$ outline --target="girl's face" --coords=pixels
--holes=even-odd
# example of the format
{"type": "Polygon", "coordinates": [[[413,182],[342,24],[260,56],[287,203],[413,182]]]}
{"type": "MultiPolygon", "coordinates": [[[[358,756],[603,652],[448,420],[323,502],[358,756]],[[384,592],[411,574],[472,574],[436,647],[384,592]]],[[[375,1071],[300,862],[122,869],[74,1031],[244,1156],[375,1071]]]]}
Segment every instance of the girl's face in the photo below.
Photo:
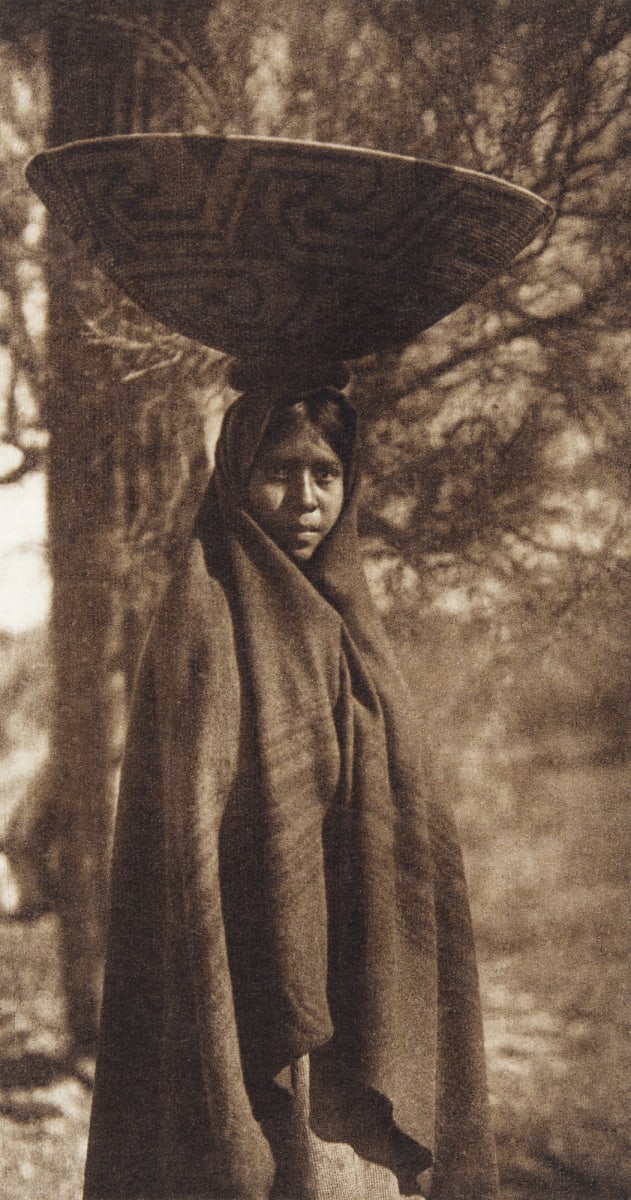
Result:
{"type": "Polygon", "coordinates": [[[328,443],[312,425],[305,425],[289,432],[276,442],[261,447],[255,460],[247,490],[248,509],[253,518],[290,558],[299,563],[307,562],[335,525],[344,504],[344,473],[342,461],[328,443]]]}

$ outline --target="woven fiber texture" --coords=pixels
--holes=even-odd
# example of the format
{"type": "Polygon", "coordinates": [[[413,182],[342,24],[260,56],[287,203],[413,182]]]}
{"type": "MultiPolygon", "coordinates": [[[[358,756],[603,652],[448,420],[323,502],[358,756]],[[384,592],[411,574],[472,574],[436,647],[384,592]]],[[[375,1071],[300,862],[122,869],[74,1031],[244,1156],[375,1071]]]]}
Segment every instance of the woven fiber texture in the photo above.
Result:
{"type": "Polygon", "coordinates": [[[305,357],[346,360],[403,344],[462,304],[508,265],[550,219],[551,207],[532,193],[486,174],[379,152],[276,139],[148,134],[96,139],[49,150],[37,155],[27,167],[27,178],[69,236],[134,300],[173,330],[235,356],[290,361],[298,345],[305,357]]]}

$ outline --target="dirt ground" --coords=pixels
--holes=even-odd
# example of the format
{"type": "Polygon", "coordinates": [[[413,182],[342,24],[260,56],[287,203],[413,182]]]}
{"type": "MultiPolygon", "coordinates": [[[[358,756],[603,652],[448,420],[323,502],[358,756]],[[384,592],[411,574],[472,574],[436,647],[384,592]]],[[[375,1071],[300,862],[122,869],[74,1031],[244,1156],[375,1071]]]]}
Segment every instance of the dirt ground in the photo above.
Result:
{"type": "MultiPolygon", "coordinates": [[[[522,904],[533,909],[542,889],[542,870],[554,902],[552,919],[523,921],[512,942],[498,910],[494,921],[502,936],[489,937],[489,904],[502,905],[501,885],[485,896],[481,882],[484,867],[474,844],[468,847],[474,896],[479,895],[480,957],[491,1087],[503,1181],[502,1200],[623,1200],[631,1195],[629,1115],[631,1068],[629,1029],[629,904],[621,873],[628,846],[628,822],[611,830],[612,797],[629,788],[628,772],[594,769],[530,775],[525,791],[537,787],[556,792],[556,812],[565,805],[563,870],[548,843],[559,835],[559,824],[532,826],[530,894],[523,874],[515,881],[522,904]]],[[[90,1101],[89,1064],[68,1061],[63,1006],[57,967],[55,918],[47,915],[29,924],[5,922],[0,927],[0,1200],[79,1200],[90,1101]]],[[[513,855],[519,857],[519,835],[512,845],[504,844],[503,881],[512,872],[513,855]]]]}

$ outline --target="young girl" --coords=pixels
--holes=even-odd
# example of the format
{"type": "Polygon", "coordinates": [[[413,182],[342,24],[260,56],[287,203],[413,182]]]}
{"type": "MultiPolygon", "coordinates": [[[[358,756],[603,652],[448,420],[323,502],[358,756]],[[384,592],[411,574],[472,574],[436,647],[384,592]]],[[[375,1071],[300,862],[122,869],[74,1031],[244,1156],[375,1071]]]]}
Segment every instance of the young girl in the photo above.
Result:
{"type": "Polygon", "coordinates": [[[341,393],[328,386],[302,395],[254,392],[235,402],[224,419],[213,475],[186,559],[154,622],[144,655],[128,738],[116,831],[109,947],[86,1176],[85,1200],[326,1200],[382,1200],[423,1193],[435,1200],[489,1200],[497,1194],[486,1090],[476,969],[461,858],[450,812],[427,786],[421,726],[369,596],[358,546],[355,413],[341,393]]]}

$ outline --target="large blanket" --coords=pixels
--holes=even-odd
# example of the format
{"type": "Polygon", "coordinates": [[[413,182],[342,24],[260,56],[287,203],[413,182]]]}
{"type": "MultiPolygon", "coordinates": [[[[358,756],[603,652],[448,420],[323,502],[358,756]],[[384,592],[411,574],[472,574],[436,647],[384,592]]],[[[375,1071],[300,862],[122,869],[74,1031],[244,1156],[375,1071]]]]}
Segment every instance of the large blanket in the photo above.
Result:
{"type": "Polygon", "coordinates": [[[221,435],[215,471],[187,557],[154,622],[142,662],[128,738],[118,813],[112,879],[112,913],[85,1189],[88,1200],[207,1198],[211,1200],[269,1200],[277,1164],[267,1130],[283,1100],[282,1071],[309,1054],[311,1128],[321,1139],[351,1144],[359,1155],[394,1171],[402,1193],[417,1193],[419,1175],[431,1165],[431,1200],[491,1200],[497,1190],[487,1101],[476,966],[461,854],[449,806],[428,786],[420,723],[368,596],[357,542],[355,481],[341,518],[306,572],[299,570],[244,512],[242,486],[270,414],[270,401],[252,396],[231,408],[221,435]]]}

